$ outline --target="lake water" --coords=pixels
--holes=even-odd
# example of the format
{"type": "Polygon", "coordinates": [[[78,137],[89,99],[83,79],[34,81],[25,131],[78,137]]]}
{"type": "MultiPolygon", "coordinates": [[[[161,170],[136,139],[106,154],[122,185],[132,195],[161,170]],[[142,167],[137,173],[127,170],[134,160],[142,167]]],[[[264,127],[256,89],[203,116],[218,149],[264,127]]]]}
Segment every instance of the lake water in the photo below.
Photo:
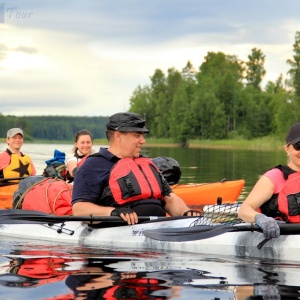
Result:
{"type": "MultiPolygon", "coordinates": [[[[197,254],[189,254],[177,252],[128,251],[120,249],[106,249],[91,247],[57,245],[49,243],[1,238],[0,253],[0,299],[157,299],[237,299],[241,300],[252,299],[286,299],[298,299],[298,271],[300,265],[269,260],[244,259],[233,257],[219,257],[197,254]]],[[[181,183],[219,181],[226,177],[228,180],[245,179],[246,184],[239,200],[243,200],[261,174],[268,169],[280,163],[286,163],[285,151],[256,151],[252,150],[152,148],[145,148],[144,154],[152,157],[161,156],[173,157],[180,163],[182,171],[181,183]]],[[[45,161],[53,157],[54,149],[69,151],[73,145],[26,144],[23,148],[24,153],[28,153],[34,161],[39,175],[46,166],[45,161]]],[[[0,151],[5,150],[6,144],[0,144],[0,151]]],[[[95,149],[100,148],[96,144],[95,149]]]]}
{"type": "MultiPolygon", "coordinates": [[[[242,200],[253,186],[261,174],[273,166],[286,163],[286,155],[284,151],[277,150],[271,151],[242,150],[236,149],[190,149],[154,147],[150,147],[143,150],[143,154],[150,157],[165,156],[171,157],[177,160],[181,166],[182,174],[180,183],[193,183],[216,182],[226,178],[229,180],[244,179],[246,183],[243,191],[241,195],[242,200]]],[[[23,152],[29,154],[34,161],[37,170],[37,174],[41,174],[46,165],[45,161],[53,157],[55,149],[66,152],[71,151],[73,145],[65,144],[56,145],[46,144],[25,144],[22,149],[23,152]]],[[[0,142],[0,151],[6,150],[6,144],[0,142]]],[[[101,145],[94,145],[94,148],[97,152],[101,145]]]]}

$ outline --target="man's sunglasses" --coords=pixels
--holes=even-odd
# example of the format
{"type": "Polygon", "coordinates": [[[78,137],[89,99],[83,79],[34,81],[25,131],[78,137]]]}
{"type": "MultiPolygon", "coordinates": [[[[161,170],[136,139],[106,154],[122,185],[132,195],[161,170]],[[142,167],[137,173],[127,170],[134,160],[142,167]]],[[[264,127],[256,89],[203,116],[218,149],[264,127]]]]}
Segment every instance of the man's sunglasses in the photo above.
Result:
{"type": "Polygon", "coordinates": [[[292,144],[293,148],[297,151],[300,151],[300,143],[298,142],[299,143],[292,144]]]}

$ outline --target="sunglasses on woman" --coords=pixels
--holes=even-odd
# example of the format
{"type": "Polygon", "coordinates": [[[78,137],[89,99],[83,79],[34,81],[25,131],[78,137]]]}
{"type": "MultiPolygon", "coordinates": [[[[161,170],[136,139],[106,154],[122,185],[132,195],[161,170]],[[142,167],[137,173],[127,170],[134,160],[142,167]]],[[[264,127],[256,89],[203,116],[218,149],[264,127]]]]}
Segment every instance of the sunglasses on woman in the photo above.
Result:
{"type": "Polygon", "coordinates": [[[292,144],[293,148],[297,151],[300,151],[300,142],[294,144],[292,144]]]}

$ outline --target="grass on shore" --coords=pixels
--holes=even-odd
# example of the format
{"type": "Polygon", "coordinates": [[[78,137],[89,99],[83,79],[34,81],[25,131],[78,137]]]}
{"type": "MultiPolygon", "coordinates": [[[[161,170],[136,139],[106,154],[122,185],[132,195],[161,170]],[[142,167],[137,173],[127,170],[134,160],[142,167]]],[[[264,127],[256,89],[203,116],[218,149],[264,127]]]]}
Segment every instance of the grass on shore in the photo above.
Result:
{"type": "MultiPolygon", "coordinates": [[[[237,139],[217,140],[191,140],[187,143],[189,148],[209,148],[230,149],[242,149],[265,150],[272,150],[276,149],[281,150],[284,144],[281,140],[269,136],[267,137],[258,138],[250,140],[237,139]]],[[[146,146],[175,147],[180,147],[180,144],[176,144],[170,139],[156,139],[148,138],[146,146]]]]}
{"type": "Polygon", "coordinates": [[[238,139],[222,140],[194,140],[190,142],[190,147],[198,147],[196,146],[211,148],[223,148],[242,149],[265,150],[274,150],[278,149],[279,150],[283,148],[284,142],[281,140],[271,137],[267,136],[269,137],[255,138],[257,139],[247,140],[238,139]]]}

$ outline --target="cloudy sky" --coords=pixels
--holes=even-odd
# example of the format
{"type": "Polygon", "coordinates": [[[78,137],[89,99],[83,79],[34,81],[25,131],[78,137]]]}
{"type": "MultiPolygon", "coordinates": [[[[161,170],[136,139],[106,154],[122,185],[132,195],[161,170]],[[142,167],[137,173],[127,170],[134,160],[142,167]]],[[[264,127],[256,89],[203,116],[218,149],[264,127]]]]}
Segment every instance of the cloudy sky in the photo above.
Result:
{"type": "Polygon", "coordinates": [[[265,66],[267,73],[265,80],[276,80],[281,73],[285,75],[289,67],[285,61],[293,56],[293,46],[296,31],[300,30],[300,0],[127,0],[0,0],[0,113],[7,115],[57,115],[106,116],[129,109],[129,100],[136,87],[150,84],[150,78],[157,68],[167,73],[168,68],[173,67],[180,71],[189,60],[197,70],[207,53],[221,51],[226,54],[236,55],[245,61],[254,47],[261,49],[266,56],[265,66]]]}

